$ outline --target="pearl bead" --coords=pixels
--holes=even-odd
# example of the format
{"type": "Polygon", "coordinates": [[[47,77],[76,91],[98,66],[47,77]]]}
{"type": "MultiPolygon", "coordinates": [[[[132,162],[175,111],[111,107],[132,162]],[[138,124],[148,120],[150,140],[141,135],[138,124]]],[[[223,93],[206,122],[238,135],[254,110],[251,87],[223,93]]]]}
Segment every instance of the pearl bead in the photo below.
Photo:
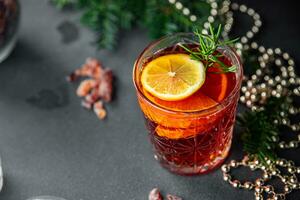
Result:
{"type": "Polygon", "coordinates": [[[246,99],[245,96],[241,96],[240,99],[241,102],[244,103],[245,103],[246,99]]]}
{"type": "Polygon", "coordinates": [[[287,53],[283,53],[283,58],[285,59],[289,59],[289,54],[287,53]]]}
{"type": "Polygon", "coordinates": [[[251,182],[245,182],[244,185],[245,188],[248,189],[252,189],[253,185],[251,182]]]}
{"type": "Polygon", "coordinates": [[[257,90],[254,86],[251,90],[251,93],[256,94],[257,92],[257,90]]]}
{"type": "Polygon", "coordinates": [[[189,15],[190,14],[190,10],[188,8],[184,8],[183,11],[184,16],[185,15],[189,15]]]}
{"type": "Polygon", "coordinates": [[[267,75],[265,77],[264,75],[264,80],[267,81],[271,78],[267,75]]]}
{"type": "Polygon", "coordinates": [[[261,95],[262,97],[266,97],[267,96],[266,92],[262,92],[261,95]]]}
{"type": "Polygon", "coordinates": [[[246,42],[247,44],[248,40],[247,38],[243,36],[241,39],[241,42],[245,44],[246,42]]]}
{"type": "Polygon", "coordinates": [[[253,16],[255,13],[255,11],[251,8],[249,8],[247,12],[248,15],[253,16]]]}
{"type": "Polygon", "coordinates": [[[212,9],[210,13],[211,13],[212,16],[216,16],[217,14],[217,10],[216,9],[212,9]]]}
{"type": "Polygon", "coordinates": [[[240,7],[239,7],[241,12],[246,12],[247,10],[247,9],[246,5],[240,5],[240,7]]]}
{"type": "Polygon", "coordinates": [[[259,20],[257,20],[254,22],[255,26],[260,27],[262,24],[263,23],[259,20]]]}
{"type": "Polygon", "coordinates": [[[290,72],[290,71],[294,71],[294,67],[292,66],[288,66],[287,70],[290,72]]]}
{"type": "Polygon", "coordinates": [[[202,34],[208,34],[208,31],[205,29],[203,29],[202,32],[202,34]]]}
{"type": "Polygon", "coordinates": [[[289,66],[290,65],[294,65],[294,60],[290,59],[288,61],[289,66]]]}
{"type": "Polygon", "coordinates": [[[274,84],[274,80],[273,79],[269,79],[268,82],[269,85],[273,85],[274,84]]]}
{"type": "Polygon", "coordinates": [[[239,7],[240,6],[236,3],[232,3],[231,6],[232,10],[237,10],[239,7]]]}
{"type": "Polygon", "coordinates": [[[259,76],[262,74],[262,71],[259,69],[256,70],[256,75],[259,76]]]}
{"type": "MultiPolygon", "coordinates": [[[[215,9],[218,7],[217,3],[216,2],[212,2],[211,5],[212,8],[215,9]]],[[[224,0],[224,2],[225,2],[225,1],[224,0]]]]}
{"type": "Polygon", "coordinates": [[[256,192],[261,193],[262,192],[262,188],[258,186],[256,186],[255,189],[256,192]]]}
{"type": "Polygon", "coordinates": [[[248,87],[252,87],[253,85],[253,83],[250,79],[248,82],[247,80],[247,85],[248,87]]]}
{"type": "Polygon", "coordinates": [[[255,182],[256,185],[259,186],[263,185],[264,181],[261,179],[257,179],[255,182]]]}
{"type": "Polygon", "coordinates": [[[231,171],[230,170],[229,166],[225,165],[224,164],[221,168],[222,171],[227,173],[227,172],[231,171]]]}
{"type": "Polygon", "coordinates": [[[252,42],[251,44],[251,48],[256,49],[258,48],[258,44],[256,42],[252,42]]]}
{"type": "Polygon", "coordinates": [[[249,31],[246,33],[246,35],[248,38],[252,38],[254,36],[253,32],[249,31]]]}
{"type": "Polygon", "coordinates": [[[213,16],[209,16],[208,18],[208,22],[213,23],[215,20],[213,16]]]}
{"type": "MultiPolygon", "coordinates": [[[[265,51],[265,48],[263,46],[259,46],[258,50],[262,53],[266,52],[265,51]]],[[[252,31],[254,32],[253,29],[252,31]]]]}
{"type": "Polygon", "coordinates": [[[267,52],[269,55],[273,55],[273,49],[269,48],[268,50],[267,48],[267,52]]]}
{"type": "Polygon", "coordinates": [[[246,106],[250,107],[252,104],[253,103],[249,100],[246,101],[246,106]]]}
{"type": "Polygon", "coordinates": [[[281,49],[279,48],[277,48],[273,51],[275,51],[275,53],[279,55],[280,53],[281,55],[281,49]]]}
{"type": "MultiPolygon", "coordinates": [[[[195,15],[191,15],[190,18],[190,20],[194,22],[195,20],[196,22],[197,18],[195,15]]],[[[207,34],[207,33],[206,32],[206,34],[207,34]]]]}
{"type": "Polygon", "coordinates": [[[246,92],[247,91],[247,87],[243,86],[242,86],[241,90],[242,92],[246,92]]]}
{"type": "Polygon", "coordinates": [[[231,176],[226,174],[224,174],[223,177],[224,181],[227,181],[231,179],[231,176]]]}
{"type": "Polygon", "coordinates": [[[286,81],[287,80],[282,80],[281,83],[282,86],[285,86],[287,84],[286,81]]]}
{"type": "Polygon", "coordinates": [[[240,186],[240,182],[236,180],[232,182],[232,186],[236,188],[240,186]]]}
{"type": "Polygon", "coordinates": [[[269,55],[267,54],[263,54],[263,58],[264,60],[268,60],[269,59],[269,55]]]}
{"type": "Polygon", "coordinates": [[[241,43],[237,43],[235,44],[236,48],[241,49],[242,49],[242,44],[241,43]]]}
{"type": "Polygon", "coordinates": [[[231,165],[229,166],[236,167],[237,166],[237,162],[234,160],[232,160],[229,164],[231,165]]]}
{"type": "Polygon", "coordinates": [[[204,24],[204,28],[209,29],[210,25],[210,23],[209,22],[205,22],[204,24]]]}
{"type": "Polygon", "coordinates": [[[256,15],[255,13],[253,17],[254,19],[255,20],[259,20],[260,19],[260,15],[256,13],[256,15]]]}
{"type": "Polygon", "coordinates": [[[266,173],[264,173],[263,176],[264,179],[268,179],[270,176],[266,173]]]}
{"type": "Polygon", "coordinates": [[[279,66],[282,64],[280,59],[276,59],[275,62],[276,65],[279,66]]]}
{"type": "Polygon", "coordinates": [[[258,33],[259,29],[257,28],[259,27],[253,26],[251,30],[253,31],[251,32],[258,33]]]}

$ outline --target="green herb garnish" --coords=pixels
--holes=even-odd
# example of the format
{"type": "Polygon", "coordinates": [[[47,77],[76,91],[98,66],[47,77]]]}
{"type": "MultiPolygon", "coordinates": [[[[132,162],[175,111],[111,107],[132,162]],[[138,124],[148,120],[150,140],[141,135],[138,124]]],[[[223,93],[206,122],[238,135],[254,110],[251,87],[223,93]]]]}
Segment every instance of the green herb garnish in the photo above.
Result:
{"type": "Polygon", "coordinates": [[[190,53],[190,57],[195,60],[204,61],[204,64],[206,69],[214,65],[214,63],[218,63],[221,71],[220,73],[236,72],[238,67],[234,65],[230,66],[227,65],[218,59],[221,57],[224,57],[224,55],[217,51],[217,48],[222,46],[235,44],[234,43],[238,40],[238,38],[231,40],[221,41],[220,38],[222,27],[220,24],[215,32],[215,30],[210,24],[210,34],[202,34],[197,28],[194,32],[195,36],[197,36],[199,40],[199,47],[197,47],[195,51],[187,47],[182,44],[179,45],[184,49],[189,53],[190,53]]]}

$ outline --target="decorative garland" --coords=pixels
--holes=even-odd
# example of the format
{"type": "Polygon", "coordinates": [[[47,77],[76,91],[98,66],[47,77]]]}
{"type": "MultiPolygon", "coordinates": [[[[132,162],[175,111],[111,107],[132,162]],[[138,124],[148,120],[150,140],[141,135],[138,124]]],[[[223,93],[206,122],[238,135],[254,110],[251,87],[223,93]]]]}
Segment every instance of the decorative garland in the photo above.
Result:
{"type": "MultiPolygon", "coordinates": [[[[253,42],[249,45],[249,41],[258,33],[262,23],[260,19],[260,15],[250,8],[245,5],[240,5],[236,3],[231,4],[229,0],[224,0],[220,9],[215,0],[207,0],[211,7],[210,15],[204,25],[203,33],[206,34],[209,24],[214,22],[216,16],[225,16],[225,30],[222,36],[227,37],[231,29],[234,20],[232,11],[239,11],[248,15],[253,18],[254,24],[250,31],[247,32],[245,36],[241,37],[240,43],[236,43],[237,52],[241,57],[244,52],[252,50],[257,51],[262,55],[258,57],[259,68],[249,77],[244,75],[244,83],[241,89],[241,93],[240,102],[244,104],[254,112],[259,113],[264,110],[266,105],[271,97],[280,98],[283,96],[287,97],[291,104],[293,95],[300,96],[300,78],[296,76],[294,68],[295,64],[293,60],[288,53],[284,52],[279,48],[274,49],[270,48],[267,49],[263,46],[253,42]],[[274,75],[271,67],[273,63],[278,67],[280,74],[274,75]]],[[[264,199],[264,195],[269,199],[275,200],[280,199],[285,199],[286,195],[295,190],[300,189],[300,184],[298,181],[296,174],[300,174],[300,167],[296,167],[293,161],[278,158],[274,159],[267,157],[260,158],[256,155],[246,154],[241,162],[233,160],[228,164],[224,164],[221,168],[223,175],[223,179],[236,188],[240,188],[250,190],[254,190],[255,200],[264,199]],[[237,179],[233,179],[230,173],[232,169],[239,167],[248,167],[252,170],[262,170],[263,174],[261,178],[257,178],[255,182],[247,181],[243,183],[237,179]],[[274,186],[265,183],[275,177],[280,178],[284,186],[284,191],[279,193],[274,190],[274,186]],[[283,168],[287,170],[287,174],[283,174],[283,168]]],[[[273,122],[276,126],[285,126],[290,127],[291,131],[296,132],[300,130],[300,124],[292,124],[289,119],[290,116],[300,113],[300,109],[289,105],[288,110],[281,109],[279,119],[275,118],[273,122]]],[[[284,149],[295,148],[299,146],[300,140],[300,134],[298,134],[297,139],[289,142],[282,141],[278,141],[278,137],[270,138],[271,142],[276,143],[279,148],[284,149]]],[[[187,14],[186,9],[180,2],[173,0],[169,0],[170,4],[175,5],[177,9],[182,10],[183,14],[187,14]]],[[[190,20],[195,19],[194,15],[190,15],[190,20]]]]}

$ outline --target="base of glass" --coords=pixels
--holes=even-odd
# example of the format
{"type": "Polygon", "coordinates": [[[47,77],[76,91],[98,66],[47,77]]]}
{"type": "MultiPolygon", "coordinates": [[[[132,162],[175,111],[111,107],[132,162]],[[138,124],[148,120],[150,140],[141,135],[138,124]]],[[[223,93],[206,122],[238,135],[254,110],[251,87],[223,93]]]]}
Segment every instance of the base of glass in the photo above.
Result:
{"type": "Polygon", "coordinates": [[[9,42],[2,47],[0,47],[0,63],[2,63],[10,54],[14,48],[17,40],[17,33],[9,42]]]}
{"type": "Polygon", "coordinates": [[[230,146],[223,152],[223,156],[217,158],[213,161],[204,165],[199,166],[187,167],[186,167],[175,165],[172,163],[170,163],[166,164],[165,162],[161,162],[157,159],[157,155],[154,155],[154,158],[160,162],[161,166],[162,166],[171,172],[176,174],[188,176],[199,175],[208,173],[220,167],[228,156],[230,150],[230,146]]]}

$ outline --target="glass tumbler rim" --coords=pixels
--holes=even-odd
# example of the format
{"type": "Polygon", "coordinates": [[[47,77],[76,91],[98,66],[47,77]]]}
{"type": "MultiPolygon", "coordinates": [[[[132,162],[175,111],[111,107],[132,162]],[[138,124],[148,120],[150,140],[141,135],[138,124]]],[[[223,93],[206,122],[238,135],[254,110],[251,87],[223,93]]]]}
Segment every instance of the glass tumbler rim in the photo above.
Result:
{"type": "MultiPolygon", "coordinates": [[[[164,40],[172,38],[180,37],[189,39],[193,37],[193,33],[186,32],[178,32],[180,33],[170,34],[172,35],[167,35],[156,40],[147,45],[145,49],[140,53],[134,64],[132,77],[133,79],[134,86],[136,90],[138,95],[142,98],[148,103],[158,109],[163,111],[164,112],[172,114],[183,114],[183,115],[187,114],[191,115],[192,114],[199,115],[207,113],[214,113],[223,108],[226,107],[239,91],[240,89],[241,84],[243,76],[243,69],[240,58],[239,57],[232,47],[227,46],[223,46],[218,48],[220,50],[227,51],[225,52],[230,53],[231,59],[235,59],[237,65],[237,72],[235,72],[237,75],[236,83],[234,88],[232,90],[229,95],[212,107],[205,109],[193,111],[177,111],[163,107],[157,104],[156,104],[146,97],[141,90],[136,81],[137,74],[139,71],[138,66],[142,60],[143,55],[147,52],[146,51],[154,47],[164,40]]],[[[193,43],[198,44],[198,42],[196,41],[192,41],[193,43]]],[[[158,51],[161,50],[160,48],[158,51]]],[[[169,46],[164,47],[165,48],[169,46]]]]}

